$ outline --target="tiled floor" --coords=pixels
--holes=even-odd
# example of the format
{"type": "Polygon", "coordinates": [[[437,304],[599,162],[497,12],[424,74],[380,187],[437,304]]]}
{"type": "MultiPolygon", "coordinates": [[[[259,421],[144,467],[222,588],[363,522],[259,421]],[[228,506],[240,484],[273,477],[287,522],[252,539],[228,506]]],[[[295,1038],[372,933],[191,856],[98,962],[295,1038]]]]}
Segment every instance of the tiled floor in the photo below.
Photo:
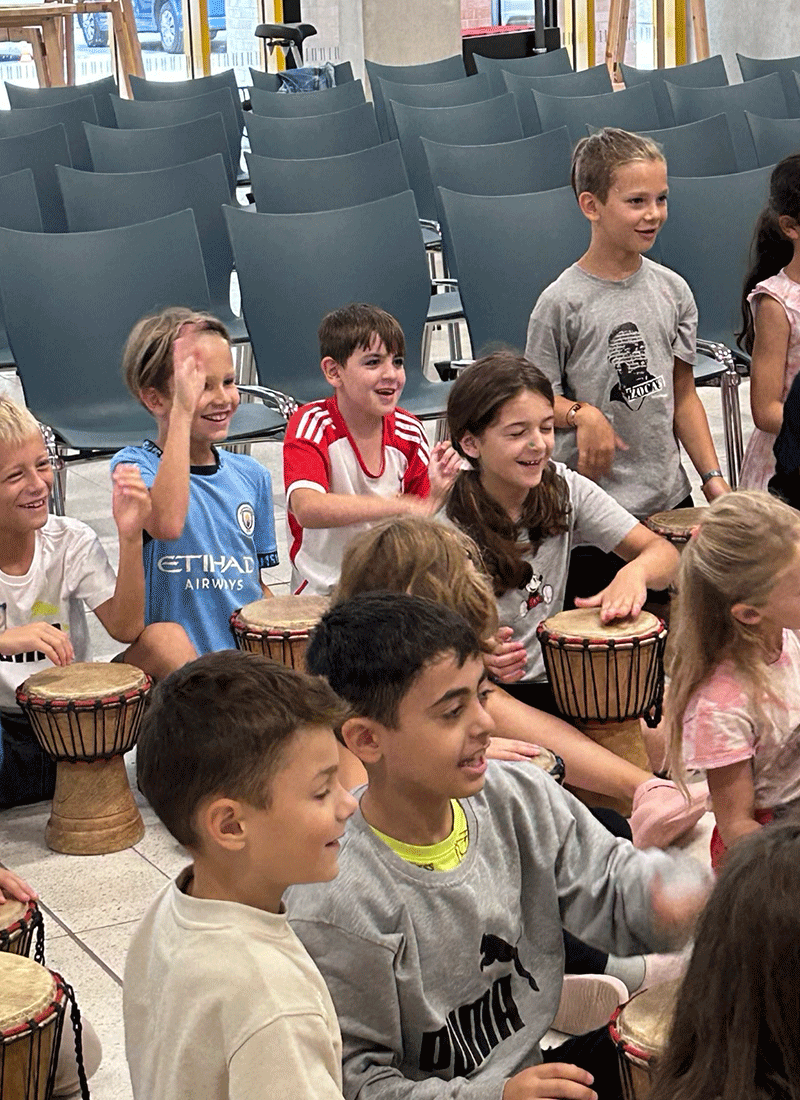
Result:
{"type": "MultiPolygon", "coordinates": [[[[0,813],[0,861],[18,872],[39,891],[47,925],[47,963],[73,983],[82,1009],[92,1021],[104,1047],[103,1063],[90,1084],[95,1100],[129,1100],[131,1092],[124,1055],[121,1000],[124,959],[130,935],[151,899],[187,861],[186,854],[164,829],[138,794],[146,829],[145,836],[134,848],[108,856],[72,857],[49,851],[43,837],[50,806],[43,804],[0,813]]],[[[71,468],[68,475],[67,512],[88,522],[98,532],[111,558],[116,561],[115,533],[110,511],[110,480],[105,462],[71,468]]],[[[269,582],[280,592],[288,589],[284,499],[279,444],[254,446],[253,453],[272,470],[281,565],[270,572],[269,582]]],[[[720,461],[724,462],[719,390],[700,390],[718,446],[720,461]]],[[[93,634],[95,657],[107,659],[119,649],[97,624],[93,634]]],[[[707,850],[708,814],[687,842],[703,859],[707,850]]],[[[740,390],[746,440],[751,429],[748,388],[745,383],[740,390]]],[[[19,398],[17,384],[7,376],[0,376],[0,388],[19,398]]],[[[127,757],[130,772],[133,764],[133,752],[127,757]]]]}

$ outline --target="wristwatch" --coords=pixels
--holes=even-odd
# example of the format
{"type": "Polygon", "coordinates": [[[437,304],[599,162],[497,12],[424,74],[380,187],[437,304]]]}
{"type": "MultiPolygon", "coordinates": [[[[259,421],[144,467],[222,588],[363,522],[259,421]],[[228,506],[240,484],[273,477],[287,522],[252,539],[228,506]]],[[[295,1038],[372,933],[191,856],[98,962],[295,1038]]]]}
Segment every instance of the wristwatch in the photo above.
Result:
{"type": "Polygon", "coordinates": [[[701,486],[705,486],[710,480],[717,477],[722,478],[724,475],[719,469],[712,469],[701,476],[701,486]]]}
{"type": "Polygon", "coordinates": [[[567,411],[565,417],[565,422],[569,428],[575,428],[575,417],[577,413],[583,406],[583,402],[575,402],[567,411]]]}

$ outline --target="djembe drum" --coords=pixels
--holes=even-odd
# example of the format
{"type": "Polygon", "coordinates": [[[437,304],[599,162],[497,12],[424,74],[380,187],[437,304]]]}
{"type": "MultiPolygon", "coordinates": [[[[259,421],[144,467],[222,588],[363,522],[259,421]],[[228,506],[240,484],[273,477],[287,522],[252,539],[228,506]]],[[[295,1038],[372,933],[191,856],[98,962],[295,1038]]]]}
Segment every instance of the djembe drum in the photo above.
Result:
{"type": "Polygon", "coordinates": [[[310,634],[331,603],[326,597],[294,595],[262,599],[246,605],[231,616],[230,623],[237,647],[241,650],[261,653],[279,663],[292,668],[304,670],[304,658],[310,634]]]}
{"type": "Polygon", "coordinates": [[[129,785],[122,755],[135,745],[151,679],[140,670],[122,663],[79,663],[45,670],[27,679],[17,690],[17,702],[26,714],[42,748],[57,761],[56,786],[45,838],[51,849],[70,854],[105,854],[132,846],[144,835],[144,826],[129,785]]]}
{"type": "Polygon", "coordinates": [[[680,550],[690,538],[693,530],[702,521],[708,510],[704,507],[693,507],[691,508],[681,508],[654,514],[645,521],[647,527],[673,544],[680,550]]]}
{"type": "Polygon", "coordinates": [[[5,953],[0,955],[0,1100],[49,1100],[52,1094],[68,992],[60,976],[31,960],[19,955],[5,953]]]}
{"type": "Polygon", "coordinates": [[[625,1100],[648,1100],[651,1088],[651,1074],[666,1044],[674,1016],[680,980],[673,980],[652,987],[636,995],[616,1010],[609,1025],[609,1031],[620,1056],[620,1072],[625,1100]]]}
{"type": "Polygon", "coordinates": [[[529,762],[539,767],[544,771],[560,785],[563,785],[565,776],[565,766],[562,758],[550,750],[540,746],[537,746],[539,750],[538,755],[534,757],[528,758],[529,762]]]}
{"type": "Polygon", "coordinates": [[[35,935],[36,939],[35,956],[38,962],[44,958],[44,928],[42,914],[35,900],[22,902],[10,897],[0,907],[0,952],[8,952],[25,956],[29,956],[35,935]]]}

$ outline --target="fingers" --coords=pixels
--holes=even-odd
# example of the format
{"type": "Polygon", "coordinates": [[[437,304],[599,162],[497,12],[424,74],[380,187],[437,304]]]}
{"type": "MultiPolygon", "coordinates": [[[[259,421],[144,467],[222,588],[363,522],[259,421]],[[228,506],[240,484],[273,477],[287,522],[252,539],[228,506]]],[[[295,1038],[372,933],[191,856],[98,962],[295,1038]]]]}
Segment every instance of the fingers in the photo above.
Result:
{"type": "Polygon", "coordinates": [[[52,663],[60,667],[64,667],[72,662],[74,658],[74,652],[73,647],[67,634],[48,623],[42,623],[38,641],[39,648],[52,663]]]}
{"type": "Polygon", "coordinates": [[[37,899],[39,895],[25,881],[13,872],[0,867],[0,904],[11,898],[24,902],[37,899]]]}
{"type": "Polygon", "coordinates": [[[519,762],[529,760],[540,755],[540,748],[532,743],[500,737],[492,737],[486,754],[487,758],[519,762]]]}
{"type": "Polygon", "coordinates": [[[585,608],[598,607],[601,605],[603,598],[603,592],[602,592],[590,597],[575,597],[574,601],[577,607],[585,608]]]}
{"type": "Polygon", "coordinates": [[[614,438],[614,443],[615,449],[625,451],[629,450],[629,446],[615,433],[614,438]]]}

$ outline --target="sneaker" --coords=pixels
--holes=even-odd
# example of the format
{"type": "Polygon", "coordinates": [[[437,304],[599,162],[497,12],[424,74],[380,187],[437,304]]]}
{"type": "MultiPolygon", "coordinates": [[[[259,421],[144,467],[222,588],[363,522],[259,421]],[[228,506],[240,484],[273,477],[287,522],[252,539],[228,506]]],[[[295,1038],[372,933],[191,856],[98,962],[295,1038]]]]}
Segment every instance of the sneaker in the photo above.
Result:
{"type": "Polygon", "coordinates": [[[666,847],[692,828],[706,812],[709,794],[707,784],[703,782],[691,784],[689,801],[672,780],[654,778],[641,784],[634,793],[631,816],[629,820],[634,845],[639,848],[657,847],[662,848],[666,847]]]}
{"type": "Polygon", "coordinates": [[[567,974],[563,980],[560,1004],[551,1028],[564,1034],[577,1035],[598,1029],[608,1023],[615,1010],[631,996],[623,981],[609,975],[579,975],[567,974]]]}

